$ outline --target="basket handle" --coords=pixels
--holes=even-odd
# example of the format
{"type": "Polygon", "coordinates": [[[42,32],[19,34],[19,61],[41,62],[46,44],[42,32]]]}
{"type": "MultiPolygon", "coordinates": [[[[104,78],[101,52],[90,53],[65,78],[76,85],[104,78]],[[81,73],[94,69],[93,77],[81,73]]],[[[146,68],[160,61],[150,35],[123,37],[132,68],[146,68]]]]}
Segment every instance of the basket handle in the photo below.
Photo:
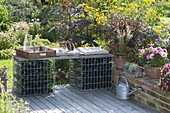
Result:
{"type": "Polygon", "coordinates": [[[70,42],[71,41],[66,41],[65,46],[69,51],[73,51],[75,48],[75,47],[74,43],[70,42]]]}

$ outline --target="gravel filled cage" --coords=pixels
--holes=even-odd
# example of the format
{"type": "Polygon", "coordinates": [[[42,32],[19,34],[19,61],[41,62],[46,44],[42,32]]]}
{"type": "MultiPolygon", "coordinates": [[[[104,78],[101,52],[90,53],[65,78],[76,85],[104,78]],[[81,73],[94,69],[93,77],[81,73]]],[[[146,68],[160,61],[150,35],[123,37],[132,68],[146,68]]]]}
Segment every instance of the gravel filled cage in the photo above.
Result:
{"type": "Polygon", "coordinates": [[[52,89],[54,85],[58,85],[56,80],[58,80],[60,85],[62,85],[60,83],[68,83],[73,86],[75,86],[81,89],[81,90],[96,89],[108,89],[112,88],[113,65],[113,55],[111,54],[108,54],[104,55],[99,55],[77,56],[65,56],[49,58],[39,59],[33,60],[29,60],[25,58],[14,56],[14,92],[15,92],[20,95],[24,95],[41,94],[49,93],[53,91],[52,89]],[[63,82],[63,78],[64,78],[64,82],[63,82]]]}
{"type": "Polygon", "coordinates": [[[53,75],[53,71],[54,67],[53,62],[52,60],[41,60],[27,61],[22,61],[15,59],[14,60],[14,88],[13,88],[16,93],[20,95],[24,95],[39,94],[43,94],[52,92],[52,88],[54,80],[53,75]]]}
{"type": "Polygon", "coordinates": [[[80,58],[82,59],[77,59],[73,60],[71,65],[70,80],[70,84],[76,86],[82,90],[93,89],[102,89],[111,88],[112,86],[112,82],[113,68],[112,64],[113,60],[112,56],[108,55],[101,55],[97,57],[89,57],[91,56],[80,58]]]}

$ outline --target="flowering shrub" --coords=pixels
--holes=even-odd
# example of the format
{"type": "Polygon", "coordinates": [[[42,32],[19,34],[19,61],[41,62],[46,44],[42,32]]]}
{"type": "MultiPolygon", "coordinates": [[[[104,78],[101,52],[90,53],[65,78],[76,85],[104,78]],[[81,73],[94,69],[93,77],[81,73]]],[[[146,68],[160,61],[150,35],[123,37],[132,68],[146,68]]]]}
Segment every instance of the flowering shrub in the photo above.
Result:
{"type": "Polygon", "coordinates": [[[23,42],[25,34],[28,34],[29,30],[29,24],[28,26],[27,22],[14,22],[16,23],[12,24],[12,29],[10,29],[14,31],[15,34],[16,32],[16,36],[18,40],[22,45],[23,43],[23,42]]]}
{"type": "Polygon", "coordinates": [[[170,92],[170,63],[166,64],[165,64],[162,69],[161,72],[161,76],[159,80],[159,83],[158,84],[161,89],[166,91],[170,92]]]}
{"type": "Polygon", "coordinates": [[[138,55],[139,59],[139,63],[143,63],[142,62],[149,65],[149,66],[154,67],[161,67],[166,63],[168,52],[167,54],[167,50],[160,47],[153,47],[150,43],[149,45],[148,43],[147,48],[143,48],[138,51],[140,51],[139,53],[139,57],[138,55]]]}
{"type": "Polygon", "coordinates": [[[11,32],[7,31],[8,32],[0,32],[0,50],[7,49],[8,49],[17,45],[18,41],[16,38],[11,32]]]}

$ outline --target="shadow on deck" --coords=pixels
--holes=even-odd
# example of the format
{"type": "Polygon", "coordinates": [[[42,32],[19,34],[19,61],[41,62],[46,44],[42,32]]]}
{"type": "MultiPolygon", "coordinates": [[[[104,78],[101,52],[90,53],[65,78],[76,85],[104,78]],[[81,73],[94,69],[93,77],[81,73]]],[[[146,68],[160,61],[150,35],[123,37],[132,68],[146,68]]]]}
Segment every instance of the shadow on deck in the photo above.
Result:
{"type": "Polygon", "coordinates": [[[87,113],[160,113],[156,111],[131,99],[127,100],[120,100],[115,97],[115,94],[113,90],[106,89],[98,90],[93,90],[83,91],[69,85],[65,85],[67,86],[62,86],[56,87],[56,89],[54,93],[49,95],[42,95],[24,96],[20,96],[20,97],[29,102],[30,112],[31,113],[80,113],[78,112],[87,113]]]}

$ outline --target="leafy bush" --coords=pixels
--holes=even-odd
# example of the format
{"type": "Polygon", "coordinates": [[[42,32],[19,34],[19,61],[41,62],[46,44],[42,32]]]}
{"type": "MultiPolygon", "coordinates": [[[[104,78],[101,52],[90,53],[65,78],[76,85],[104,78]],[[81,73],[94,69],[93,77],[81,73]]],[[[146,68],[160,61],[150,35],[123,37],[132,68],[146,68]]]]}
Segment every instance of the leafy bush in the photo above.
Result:
{"type": "Polygon", "coordinates": [[[47,39],[41,39],[39,34],[38,33],[32,41],[32,45],[35,46],[37,45],[42,46],[46,46],[51,45],[51,42],[47,39]]]}
{"type": "Polygon", "coordinates": [[[22,45],[24,40],[25,34],[28,34],[29,32],[29,26],[27,22],[23,21],[21,22],[16,22],[12,24],[11,32],[12,31],[13,31],[17,39],[20,43],[22,45]]]}
{"type": "Polygon", "coordinates": [[[0,50],[0,59],[7,59],[12,58],[15,51],[13,50],[15,49],[2,49],[4,50],[0,50]]]}
{"type": "Polygon", "coordinates": [[[0,32],[0,43],[1,47],[0,45],[0,50],[5,49],[13,48],[14,47],[18,44],[18,40],[16,38],[10,31],[5,31],[7,32],[0,32]]]}
{"type": "Polygon", "coordinates": [[[33,37],[34,38],[39,32],[41,28],[40,22],[38,21],[40,21],[38,17],[37,19],[32,19],[32,22],[29,22],[28,26],[29,24],[29,32],[33,37]]]}
{"type": "Polygon", "coordinates": [[[4,4],[3,6],[4,0],[0,0],[0,31],[4,31],[8,29],[10,25],[9,17],[8,12],[8,10],[6,6],[4,4]]]}
{"type": "Polygon", "coordinates": [[[8,15],[12,16],[12,20],[15,22],[22,21],[30,22],[32,18],[33,19],[38,17],[37,16],[39,13],[40,12],[40,8],[39,8],[35,5],[33,5],[33,2],[26,0],[5,0],[5,4],[8,8],[8,9],[10,12],[10,14],[8,15]]]}
{"type": "Polygon", "coordinates": [[[59,2],[49,9],[48,7],[43,10],[46,10],[42,13],[46,12],[48,15],[45,15],[41,25],[43,26],[44,30],[43,32],[42,30],[42,37],[46,37],[47,38],[51,41],[62,41],[69,40],[74,43],[75,43],[76,46],[82,46],[86,44],[88,44],[92,46],[97,46],[97,43],[95,43],[95,39],[97,39],[100,33],[99,32],[99,27],[96,23],[96,22],[91,19],[88,18],[90,18],[83,9],[85,7],[81,6],[76,6],[71,2],[68,1],[64,2],[59,2]]]}

